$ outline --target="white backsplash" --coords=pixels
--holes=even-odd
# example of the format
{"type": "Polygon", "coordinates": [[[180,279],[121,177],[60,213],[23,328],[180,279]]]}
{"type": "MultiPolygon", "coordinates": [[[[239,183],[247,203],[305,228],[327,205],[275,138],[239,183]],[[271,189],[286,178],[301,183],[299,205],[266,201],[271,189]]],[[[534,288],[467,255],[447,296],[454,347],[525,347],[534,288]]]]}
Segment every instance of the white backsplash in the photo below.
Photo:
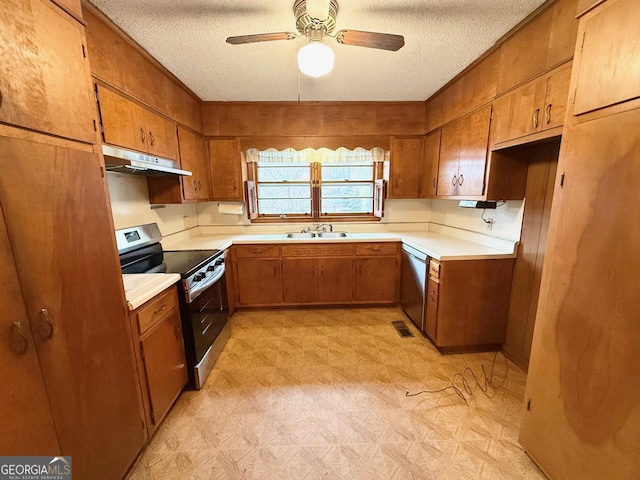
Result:
{"type": "Polygon", "coordinates": [[[519,241],[521,233],[522,221],[524,209],[524,201],[509,201],[504,205],[498,207],[494,210],[488,208],[483,215],[485,219],[493,218],[493,223],[490,231],[481,217],[483,209],[459,207],[459,200],[439,200],[432,200],[430,216],[432,223],[448,226],[509,240],[519,241]]]}
{"type": "Polygon", "coordinates": [[[149,223],[157,223],[163,236],[171,234],[185,230],[185,216],[191,219],[193,226],[197,226],[197,214],[195,204],[175,205],[168,204],[161,208],[152,209],[150,205],[146,177],[109,172],[107,178],[115,229],[119,229],[149,223]]]}
{"type": "MultiPolygon", "coordinates": [[[[111,200],[115,229],[156,222],[164,236],[187,231],[184,217],[188,217],[189,224],[194,227],[200,226],[209,230],[217,226],[226,231],[229,227],[239,227],[242,232],[247,233],[268,231],[298,230],[308,225],[302,224],[289,224],[251,225],[246,215],[222,214],[218,212],[218,202],[178,205],[167,204],[161,208],[152,209],[149,202],[146,178],[116,173],[107,173],[107,179],[111,200]]],[[[388,200],[385,205],[385,217],[379,222],[343,223],[340,228],[348,231],[385,230],[392,231],[396,226],[405,230],[413,224],[418,228],[424,228],[429,222],[504,239],[518,241],[520,237],[524,205],[524,201],[510,201],[494,210],[486,210],[484,218],[493,218],[494,222],[490,232],[481,217],[482,209],[460,208],[456,200],[388,200]]]]}

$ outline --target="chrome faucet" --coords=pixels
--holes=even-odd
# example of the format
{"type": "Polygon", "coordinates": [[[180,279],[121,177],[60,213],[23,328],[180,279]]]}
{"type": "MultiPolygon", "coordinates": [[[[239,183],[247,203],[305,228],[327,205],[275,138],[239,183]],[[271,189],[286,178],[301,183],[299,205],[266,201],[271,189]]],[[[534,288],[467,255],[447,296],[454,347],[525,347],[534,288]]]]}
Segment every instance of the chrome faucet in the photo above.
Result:
{"type": "Polygon", "coordinates": [[[331,224],[327,223],[323,224],[321,224],[316,227],[315,230],[317,232],[321,231],[325,232],[327,231],[327,227],[329,228],[329,232],[333,232],[333,228],[331,224]]]}

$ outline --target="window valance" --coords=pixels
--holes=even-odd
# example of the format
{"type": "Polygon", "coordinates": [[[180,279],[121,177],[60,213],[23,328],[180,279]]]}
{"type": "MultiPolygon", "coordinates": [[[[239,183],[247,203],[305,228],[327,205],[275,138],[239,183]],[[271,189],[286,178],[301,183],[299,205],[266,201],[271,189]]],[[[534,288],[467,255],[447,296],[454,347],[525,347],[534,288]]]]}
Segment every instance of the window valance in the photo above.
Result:
{"type": "Polygon", "coordinates": [[[307,164],[312,163],[319,163],[323,164],[334,163],[372,163],[383,162],[389,159],[389,151],[376,147],[369,149],[359,147],[354,149],[349,149],[341,147],[334,150],[326,148],[321,148],[317,149],[309,148],[298,150],[291,148],[280,150],[273,148],[265,150],[260,150],[253,148],[246,150],[245,156],[247,163],[303,163],[307,164]]]}

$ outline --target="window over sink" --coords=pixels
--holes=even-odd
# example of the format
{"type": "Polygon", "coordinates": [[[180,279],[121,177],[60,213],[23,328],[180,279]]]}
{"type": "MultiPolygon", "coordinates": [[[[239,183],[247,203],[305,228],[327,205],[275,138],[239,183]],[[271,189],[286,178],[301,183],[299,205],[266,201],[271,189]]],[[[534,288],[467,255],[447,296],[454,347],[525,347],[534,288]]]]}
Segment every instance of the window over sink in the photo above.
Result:
{"type": "Polygon", "coordinates": [[[325,148],[296,150],[291,147],[283,150],[271,149],[264,150],[250,149],[245,152],[249,175],[254,181],[257,217],[254,221],[285,220],[310,220],[365,219],[378,220],[381,216],[383,162],[389,158],[389,152],[377,147],[370,149],[361,148],[349,149],[340,147],[334,150],[325,148]]]}

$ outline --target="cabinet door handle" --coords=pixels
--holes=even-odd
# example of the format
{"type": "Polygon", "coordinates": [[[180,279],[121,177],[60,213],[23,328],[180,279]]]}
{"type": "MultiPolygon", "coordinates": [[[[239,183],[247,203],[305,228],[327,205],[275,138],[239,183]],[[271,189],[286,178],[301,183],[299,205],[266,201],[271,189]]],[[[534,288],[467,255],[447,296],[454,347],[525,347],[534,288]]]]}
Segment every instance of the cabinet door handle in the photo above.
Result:
{"type": "Polygon", "coordinates": [[[143,143],[145,143],[146,139],[146,135],[145,131],[141,128],[140,127],[141,141],[143,143]]]}
{"type": "Polygon", "coordinates": [[[154,146],[155,139],[152,132],[150,130],[149,134],[150,140],[150,145],[154,146]]]}
{"type": "Polygon", "coordinates": [[[324,274],[324,268],[322,264],[320,267],[320,275],[323,276],[324,274]]]}
{"type": "Polygon", "coordinates": [[[28,341],[26,337],[23,332],[22,322],[14,322],[11,328],[10,345],[13,352],[17,355],[23,355],[27,353],[28,347],[28,341]]]}
{"type": "Polygon", "coordinates": [[[159,308],[155,310],[154,310],[153,314],[155,315],[162,312],[166,307],[168,305],[164,304],[159,308]]]}
{"type": "Polygon", "coordinates": [[[180,328],[176,326],[175,329],[175,338],[177,339],[181,338],[182,334],[182,332],[180,328]]]}
{"type": "Polygon", "coordinates": [[[436,188],[436,180],[435,176],[432,180],[432,184],[433,188],[436,188]]]}
{"type": "Polygon", "coordinates": [[[430,294],[431,300],[435,302],[436,301],[436,297],[435,290],[431,290],[430,294]]]}
{"type": "Polygon", "coordinates": [[[548,104],[545,110],[545,121],[547,125],[550,124],[551,120],[551,112],[552,104],[548,104]]]}
{"type": "Polygon", "coordinates": [[[47,310],[43,308],[40,312],[40,316],[42,321],[40,323],[39,330],[42,334],[45,340],[51,339],[53,335],[54,331],[54,327],[47,310]]]}
{"type": "Polygon", "coordinates": [[[534,128],[538,128],[539,120],[539,118],[540,108],[536,109],[533,115],[533,124],[534,128]]]}
{"type": "Polygon", "coordinates": [[[454,175],[452,178],[452,185],[455,187],[457,184],[457,175],[454,175]]]}
{"type": "Polygon", "coordinates": [[[458,178],[458,185],[461,186],[462,186],[464,182],[464,178],[463,174],[460,174],[458,178]]]}

